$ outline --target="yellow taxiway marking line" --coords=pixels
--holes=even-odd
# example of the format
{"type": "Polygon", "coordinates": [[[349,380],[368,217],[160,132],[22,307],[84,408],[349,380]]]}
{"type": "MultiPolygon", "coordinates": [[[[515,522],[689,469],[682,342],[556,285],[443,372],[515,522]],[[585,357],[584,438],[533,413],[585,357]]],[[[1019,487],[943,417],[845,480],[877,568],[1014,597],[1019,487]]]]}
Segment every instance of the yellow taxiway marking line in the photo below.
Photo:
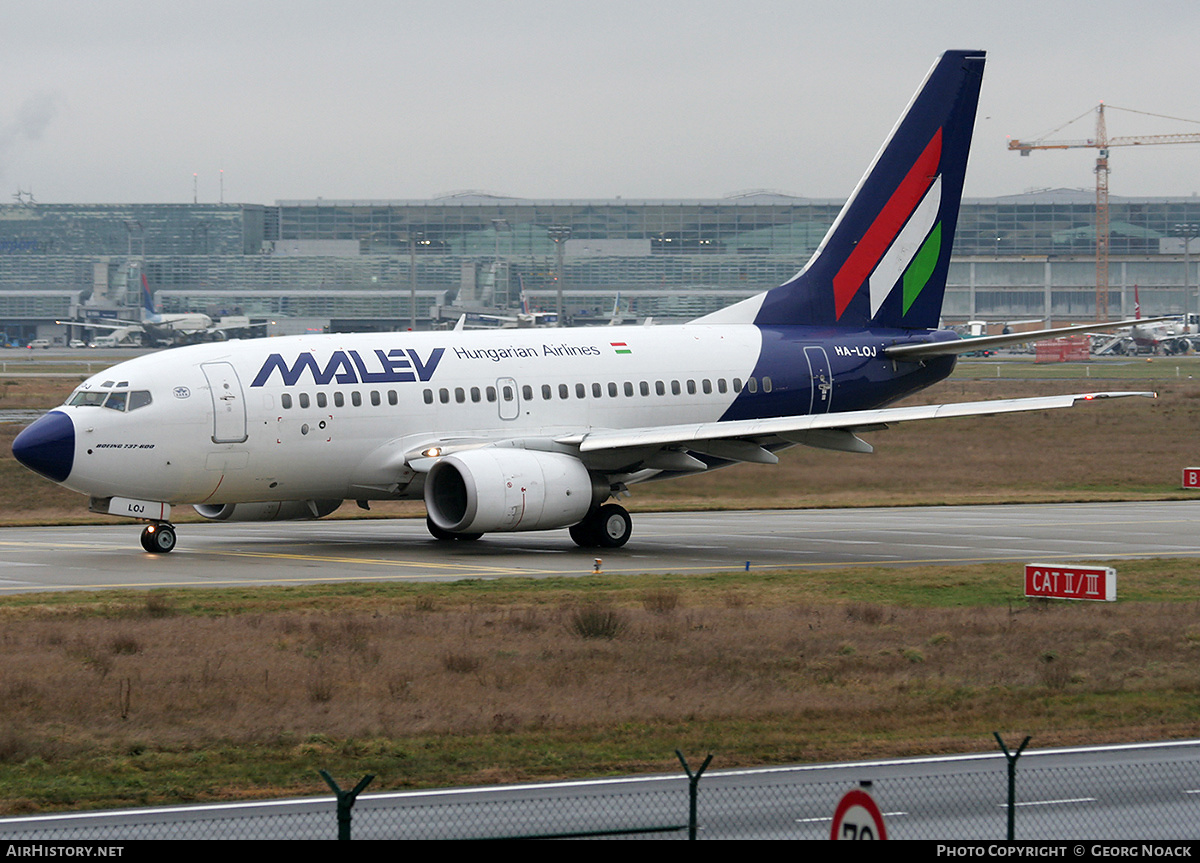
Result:
{"type": "Polygon", "coordinates": [[[452,570],[482,570],[499,574],[520,574],[539,571],[516,567],[490,566],[475,564],[445,563],[428,561],[424,562],[400,559],[350,557],[340,557],[329,555],[311,555],[292,553],[272,552],[218,551],[209,549],[192,553],[226,556],[341,564],[359,564],[395,567],[418,566],[425,568],[452,570]]]}

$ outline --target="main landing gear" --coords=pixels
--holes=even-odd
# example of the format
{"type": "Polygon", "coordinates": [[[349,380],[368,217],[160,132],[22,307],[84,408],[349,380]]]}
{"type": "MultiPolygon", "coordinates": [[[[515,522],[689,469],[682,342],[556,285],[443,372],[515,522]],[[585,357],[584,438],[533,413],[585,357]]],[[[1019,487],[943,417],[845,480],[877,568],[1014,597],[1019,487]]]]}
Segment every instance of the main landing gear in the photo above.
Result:
{"type": "MultiPolygon", "coordinates": [[[[632,532],[632,524],[630,516],[623,506],[613,503],[609,503],[601,506],[589,513],[582,522],[569,528],[571,539],[579,546],[585,548],[618,548],[627,544],[632,532]]],[[[426,524],[431,536],[440,541],[470,541],[479,539],[482,535],[478,533],[458,533],[447,531],[439,527],[427,516],[426,524]]],[[[143,533],[143,546],[148,543],[147,535],[143,533]]]]}
{"type": "Polygon", "coordinates": [[[140,538],[142,547],[149,553],[167,553],[173,550],[176,544],[176,532],[174,526],[167,522],[156,522],[146,526],[143,530],[140,538]]]}
{"type": "Polygon", "coordinates": [[[573,541],[579,546],[585,548],[616,548],[624,546],[630,538],[632,531],[632,521],[625,508],[613,502],[601,506],[589,513],[582,522],[570,528],[569,532],[573,541]]]}

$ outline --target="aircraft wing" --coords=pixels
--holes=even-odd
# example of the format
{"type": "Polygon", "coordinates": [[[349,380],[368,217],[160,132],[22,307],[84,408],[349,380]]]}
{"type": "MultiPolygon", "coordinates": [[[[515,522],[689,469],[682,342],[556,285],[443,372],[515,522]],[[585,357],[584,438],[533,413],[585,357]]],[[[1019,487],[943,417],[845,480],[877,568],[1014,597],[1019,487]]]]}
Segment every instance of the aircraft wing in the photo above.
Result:
{"type": "Polygon", "coordinates": [[[1099,330],[1113,329],[1169,320],[1178,320],[1178,315],[1155,318],[1096,323],[1036,331],[914,344],[895,345],[884,349],[884,353],[891,358],[903,360],[918,360],[923,358],[966,353],[1060,337],[1065,335],[1089,333],[1099,330]]]}
{"type": "Polygon", "coordinates": [[[729,462],[778,463],[778,458],[768,447],[801,444],[820,448],[867,453],[874,451],[872,445],[856,437],[857,433],[885,429],[900,422],[1067,408],[1081,402],[1134,396],[1157,398],[1154,392],[1116,391],[886,408],[850,412],[622,429],[594,429],[532,439],[489,439],[481,437],[412,437],[387,444],[377,454],[382,461],[370,466],[390,475],[401,462],[417,473],[427,473],[439,458],[460,451],[494,446],[575,452],[591,467],[602,471],[634,466],[667,471],[700,471],[709,466],[689,453],[711,456],[729,462]]]}
{"type": "Polygon", "coordinates": [[[55,321],[59,324],[95,330],[105,330],[118,341],[122,341],[131,335],[145,333],[144,327],[140,324],[132,322],[88,321],[55,321]]]}
{"type": "Polygon", "coordinates": [[[898,407],[837,413],[614,430],[597,430],[555,437],[555,443],[579,447],[581,455],[609,450],[670,447],[701,452],[736,461],[772,462],[776,460],[762,445],[784,442],[851,451],[870,452],[871,446],[855,437],[855,432],[882,429],[893,423],[916,420],[989,415],[1071,407],[1081,401],[1138,396],[1155,398],[1154,392],[1097,392],[1026,398],[898,407]]]}
{"type": "Polygon", "coordinates": [[[55,320],[56,324],[89,329],[109,330],[114,332],[120,330],[127,333],[138,332],[143,332],[143,328],[140,323],[132,321],[110,320],[55,320]]]}

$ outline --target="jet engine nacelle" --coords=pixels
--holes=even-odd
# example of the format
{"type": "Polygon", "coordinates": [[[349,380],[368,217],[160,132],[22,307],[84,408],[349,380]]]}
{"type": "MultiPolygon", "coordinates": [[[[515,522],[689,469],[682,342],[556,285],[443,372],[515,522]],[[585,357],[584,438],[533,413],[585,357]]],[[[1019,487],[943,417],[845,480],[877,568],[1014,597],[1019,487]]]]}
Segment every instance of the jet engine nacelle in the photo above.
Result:
{"type": "Polygon", "coordinates": [[[266,521],[312,519],[323,517],[333,512],[340,507],[342,500],[307,500],[295,501],[254,502],[231,504],[209,504],[195,505],[194,509],[205,518],[220,521],[266,521]]]}
{"type": "Polygon", "coordinates": [[[593,481],[584,465],[576,458],[565,454],[502,448],[488,448],[462,452],[442,458],[430,470],[425,480],[424,497],[429,518],[438,528],[455,533],[474,533],[550,529],[572,526],[581,522],[594,503],[608,496],[608,489],[593,481]]]}

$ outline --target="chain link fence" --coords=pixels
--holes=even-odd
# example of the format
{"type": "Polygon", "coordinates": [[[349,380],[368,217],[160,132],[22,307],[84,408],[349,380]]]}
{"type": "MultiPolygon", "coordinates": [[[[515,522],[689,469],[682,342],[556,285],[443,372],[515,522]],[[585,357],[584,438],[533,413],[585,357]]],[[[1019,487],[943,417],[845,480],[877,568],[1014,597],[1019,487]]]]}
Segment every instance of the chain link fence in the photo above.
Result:
{"type": "MultiPolygon", "coordinates": [[[[353,794],[366,788],[368,777],[352,792],[342,792],[342,838],[378,839],[616,838],[659,839],[829,839],[834,811],[845,792],[866,785],[882,813],[889,838],[950,841],[994,841],[1008,839],[1009,811],[1016,840],[1188,840],[1200,835],[1200,743],[1027,753],[1016,760],[1014,805],[1010,811],[1008,762],[1018,753],[779,769],[705,772],[708,762],[693,772],[680,755],[684,771],[680,776],[409,793],[353,794]]],[[[0,838],[66,842],[143,839],[338,839],[338,800],[328,798],[0,820],[0,838]]]]}

